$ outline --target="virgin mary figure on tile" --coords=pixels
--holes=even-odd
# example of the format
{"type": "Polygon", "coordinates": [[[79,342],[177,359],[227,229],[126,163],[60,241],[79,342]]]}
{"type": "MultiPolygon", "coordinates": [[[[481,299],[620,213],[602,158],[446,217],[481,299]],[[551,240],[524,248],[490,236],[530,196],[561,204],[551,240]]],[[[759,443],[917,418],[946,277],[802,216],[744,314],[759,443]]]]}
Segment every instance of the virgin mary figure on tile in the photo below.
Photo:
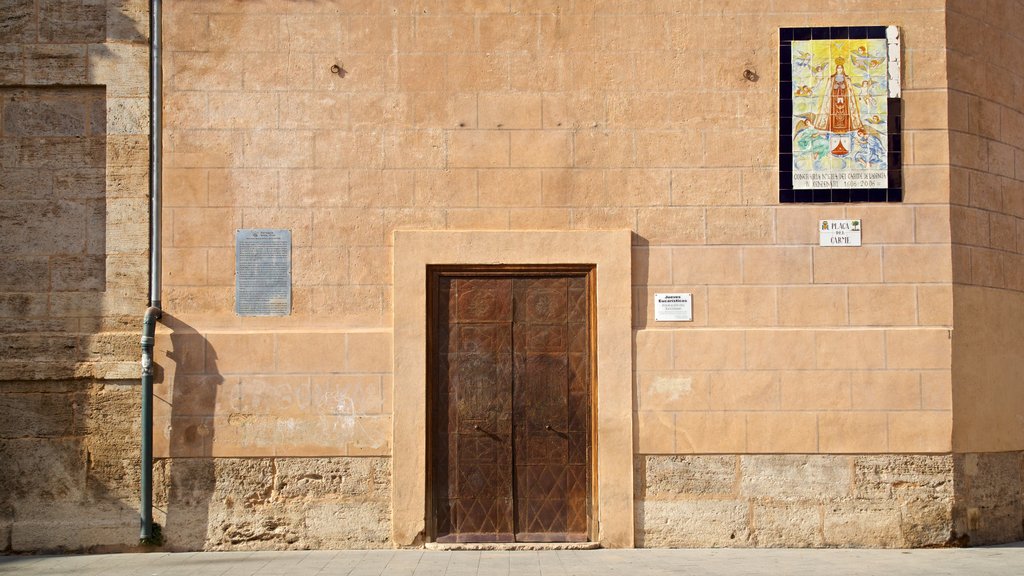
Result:
{"type": "Polygon", "coordinates": [[[826,83],[825,88],[818,111],[815,117],[814,127],[819,130],[839,134],[844,134],[854,131],[863,127],[858,103],[853,86],[853,80],[844,72],[844,58],[837,58],[835,73],[830,76],[826,83]]]}

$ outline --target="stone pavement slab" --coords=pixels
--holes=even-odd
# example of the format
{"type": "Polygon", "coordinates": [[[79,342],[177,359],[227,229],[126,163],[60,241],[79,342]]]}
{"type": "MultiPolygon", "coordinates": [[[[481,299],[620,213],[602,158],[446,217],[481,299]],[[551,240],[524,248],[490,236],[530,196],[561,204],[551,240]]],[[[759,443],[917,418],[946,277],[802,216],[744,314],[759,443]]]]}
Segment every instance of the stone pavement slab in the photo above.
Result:
{"type": "Polygon", "coordinates": [[[955,549],[894,550],[808,549],[700,549],[483,551],[388,550],[336,551],[145,553],[45,556],[0,556],[0,573],[24,576],[94,576],[310,576],[333,575],[356,576],[474,576],[713,575],[783,574],[817,576],[898,574],[902,576],[925,575],[1024,575],[1024,542],[1002,546],[955,549]]]}

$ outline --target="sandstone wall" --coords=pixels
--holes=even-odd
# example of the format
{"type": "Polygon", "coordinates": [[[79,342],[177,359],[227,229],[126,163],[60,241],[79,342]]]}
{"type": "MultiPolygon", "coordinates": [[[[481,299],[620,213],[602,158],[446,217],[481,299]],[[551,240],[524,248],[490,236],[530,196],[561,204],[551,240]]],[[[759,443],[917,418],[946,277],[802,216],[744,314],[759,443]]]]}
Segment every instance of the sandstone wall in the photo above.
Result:
{"type": "Polygon", "coordinates": [[[637,447],[644,453],[771,452],[941,452],[950,450],[949,331],[951,311],[943,2],[858,3],[842,19],[901,25],[905,42],[905,203],[892,205],[779,206],[776,194],[778,26],[837,24],[835,15],[798,3],[544,4],[475,3],[466,6],[437,2],[395,7],[343,1],[307,3],[249,2],[176,2],[167,8],[166,304],[170,313],[198,331],[214,329],[254,338],[278,330],[303,332],[306,349],[325,355],[353,329],[391,329],[391,233],[396,229],[633,229],[637,447]],[[233,313],[234,229],[253,227],[291,228],[294,250],[293,313],[284,319],[237,318],[233,313]],[[816,248],[817,219],[844,216],[865,221],[865,247],[842,250],[816,248]],[[655,290],[694,293],[694,323],[656,326],[649,303],[655,290]],[[747,68],[759,71],[756,83],[742,77],[747,68]]]}
{"type": "Polygon", "coordinates": [[[0,3],[0,369],[0,551],[118,549],[138,542],[138,369],[138,332],[147,299],[148,210],[147,195],[147,3],[143,0],[64,2],[45,0],[5,0],[0,3]]]}
{"type": "Polygon", "coordinates": [[[178,550],[337,549],[390,547],[391,530],[390,511],[391,478],[390,459],[378,457],[350,458],[176,458],[158,460],[155,476],[158,487],[154,499],[165,531],[167,548],[178,550]]]}
{"type": "Polygon", "coordinates": [[[0,468],[0,552],[118,549],[138,542],[138,489],[140,472],[138,462],[139,397],[137,383],[111,380],[19,381],[6,380],[0,384],[0,468]]]}
{"type": "Polygon", "coordinates": [[[1017,343],[1022,335],[1020,312],[1024,306],[1024,145],[1024,65],[1017,59],[993,56],[1014,53],[1024,47],[1024,15],[1020,2],[951,2],[948,19],[950,96],[951,201],[954,283],[954,449],[964,452],[1011,451],[1024,449],[1024,429],[1019,425],[1024,413],[1024,352],[1017,343]]]}
{"type": "Polygon", "coordinates": [[[139,308],[144,309],[147,297],[148,205],[146,199],[148,104],[146,2],[138,0],[63,4],[46,0],[7,0],[0,21],[0,92],[3,120],[0,126],[0,212],[6,225],[0,262],[0,378],[135,378],[139,308]]]}
{"type": "Polygon", "coordinates": [[[1024,191],[1024,67],[1018,59],[1000,57],[1024,48],[1024,6],[1019,2],[950,2],[947,19],[949,91],[950,187],[954,292],[953,377],[953,442],[956,470],[955,529],[975,544],[1011,541],[1024,537],[1024,494],[1021,490],[1024,402],[1024,354],[1019,343],[1024,335],[1024,191]]]}
{"type": "MultiPolygon", "coordinates": [[[[669,165],[670,207],[638,209],[634,261],[634,298],[636,401],[639,452],[648,454],[727,453],[942,453],[951,449],[950,381],[951,267],[949,250],[947,109],[943,2],[884,3],[866,2],[844,7],[844,14],[822,13],[815,3],[783,2],[772,4],[738,2],[689,5],[667,18],[671,41],[685,40],[686,56],[661,61],[691,68],[683,81],[669,72],[653,75],[686,122],[672,127],[676,145],[666,143],[655,166],[669,165]],[[898,25],[902,31],[905,201],[898,205],[776,204],[775,112],[778,27],[835,25],[857,21],[898,25]],[[860,218],[864,224],[862,248],[818,248],[816,222],[828,218],[860,218]],[[655,323],[651,294],[677,291],[694,293],[693,324],[655,323]],[[745,66],[757,70],[762,80],[747,83],[740,74],[745,66]],[[680,26],[691,33],[671,36],[680,26]],[[679,161],[685,150],[694,157],[679,161]],[[730,38],[726,43],[703,38],[730,38]]],[[[648,125],[637,122],[638,141],[648,125]]]]}
{"type": "MultiPolygon", "coordinates": [[[[166,4],[165,320],[158,343],[158,488],[169,545],[180,549],[379,546],[386,542],[392,411],[393,233],[397,229],[632,230],[633,373],[634,451],[638,453],[637,536],[646,545],[932,545],[945,543],[950,525],[978,541],[995,541],[1014,524],[1013,457],[975,452],[1020,450],[1020,354],[998,344],[1019,341],[1020,206],[1022,85],[1019,61],[989,55],[1019,53],[1021,2],[864,1],[823,12],[820,2],[534,2],[183,0],[166,4]],[[905,202],[892,205],[778,205],[777,186],[778,27],[851,24],[898,24],[903,36],[905,202]],[[234,316],[234,230],[255,227],[289,228],[293,235],[293,310],[285,319],[234,316]],[[818,218],[863,219],[864,247],[839,250],[816,247],[818,218]],[[653,292],[693,292],[694,322],[667,327],[653,321],[653,292]]],[[[146,297],[146,150],[145,1],[82,2],[0,1],[0,212],[20,223],[0,252],[0,415],[17,424],[0,438],[15,470],[36,471],[32,453],[53,454],[56,487],[32,487],[17,475],[0,509],[0,545],[15,550],[133,543],[135,492],[129,443],[67,421],[134,423],[133,389],[120,379],[136,378],[138,318],[146,297]],[[109,511],[96,524],[61,524],[96,506],[109,511]],[[35,231],[56,227],[69,241],[37,243],[35,231]],[[58,495],[50,509],[34,503],[58,495]]]]}
{"type": "Polygon", "coordinates": [[[954,484],[955,490],[954,529],[957,534],[966,536],[965,542],[974,545],[982,545],[1018,541],[1024,538],[1024,453],[1020,452],[954,454],[954,484]]]}
{"type": "MultiPolygon", "coordinates": [[[[333,333],[242,333],[210,331],[196,332],[189,327],[178,326],[174,331],[157,336],[154,418],[154,455],[158,457],[287,456],[390,456],[391,450],[392,405],[391,334],[379,332],[333,333]]],[[[177,325],[173,318],[165,318],[165,324],[177,325]]]]}
{"type": "Polygon", "coordinates": [[[939,546],[956,543],[951,538],[954,496],[953,483],[954,458],[949,455],[871,455],[849,456],[815,455],[708,455],[700,456],[649,456],[637,459],[637,520],[638,546],[655,547],[873,547],[886,548],[939,546]]]}
{"type": "Polygon", "coordinates": [[[369,431],[370,456],[385,456],[391,443],[387,401],[354,402],[353,409],[326,413],[318,381],[353,399],[389,387],[393,304],[394,230],[631,230],[634,380],[613,383],[633,390],[634,450],[641,454],[778,454],[948,453],[951,449],[950,334],[952,311],[945,1],[861,2],[826,12],[815,2],[450,2],[429,0],[394,4],[348,0],[298,1],[176,1],[166,7],[165,307],[169,313],[157,358],[163,370],[161,421],[168,455],[280,457],[352,455],[352,439],[333,426],[349,419],[382,423],[369,431]],[[895,24],[903,32],[905,202],[891,205],[778,205],[777,188],[778,27],[851,24],[895,24]],[[293,241],[293,308],[286,318],[239,318],[234,313],[234,235],[236,228],[290,228],[293,241]],[[818,218],[863,219],[865,246],[841,250],[817,248],[818,218]],[[695,307],[692,324],[656,324],[650,304],[653,292],[693,292],[695,307]]]}

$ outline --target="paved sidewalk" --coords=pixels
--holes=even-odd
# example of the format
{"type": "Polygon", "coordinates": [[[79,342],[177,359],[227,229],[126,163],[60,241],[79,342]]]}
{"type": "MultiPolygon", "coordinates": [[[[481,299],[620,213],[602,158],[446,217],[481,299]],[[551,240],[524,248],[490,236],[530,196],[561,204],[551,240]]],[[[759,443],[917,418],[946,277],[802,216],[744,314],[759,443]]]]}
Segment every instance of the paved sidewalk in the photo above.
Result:
{"type": "Polygon", "coordinates": [[[36,575],[113,576],[210,576],[417,575],[473,576],[508,575],[558,576],[563,575],[739,575],[750,574],[835,576],[840,575],[1018,575],[1024,574],[1024,543],[1004,546],[962,549],[900,550],[687,549],[683,550],[500,551],[438,551],[414,550],[169,553],[54,556],[0,556],[0,574],[36,575]]]}

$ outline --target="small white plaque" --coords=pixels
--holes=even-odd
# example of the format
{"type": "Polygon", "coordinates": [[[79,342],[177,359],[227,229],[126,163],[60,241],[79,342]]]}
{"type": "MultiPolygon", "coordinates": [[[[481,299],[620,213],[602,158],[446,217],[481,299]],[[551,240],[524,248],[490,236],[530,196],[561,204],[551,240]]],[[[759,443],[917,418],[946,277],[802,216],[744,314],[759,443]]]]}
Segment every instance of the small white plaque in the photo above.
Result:
{"type": "Polygon", "coordinates": [[[826,247],[842,247],[861,246],[861,220],[819,220],[819,246],[826,247]]]}
{"type": "Polygon", "coordinates": [[[655,315],[655,321],[692,321],[692,293],[657,293],[654,295],[655,315]]]}

